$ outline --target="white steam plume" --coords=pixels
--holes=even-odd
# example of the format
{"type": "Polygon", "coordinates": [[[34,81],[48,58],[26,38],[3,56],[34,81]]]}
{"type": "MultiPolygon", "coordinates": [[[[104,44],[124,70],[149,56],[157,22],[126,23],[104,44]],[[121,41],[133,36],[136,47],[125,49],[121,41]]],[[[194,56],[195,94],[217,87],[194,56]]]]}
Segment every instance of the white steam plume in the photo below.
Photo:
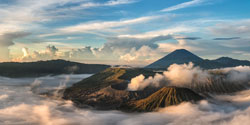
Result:
{"type": "Polygon", "coordinates": [[[33,83],[31,83],[30,87],[32,92],[37,94],[42,93],[40,91],[40,87],[42,83],[43,82],[37,79],[35,79],[33,83]]]}
{"type": "Polygon", "coordinates": [[[174,64],[169,67],[167,71],[165,71],[161,74],[157,74],[153,77],[146,78],[142,75],[140,75],[136,77],[131,79],[131,81],[128,85],[128,90],[133,91],[142,90],[147,87],[150,86],[158,87],[163,84],[164,85],[178,86],[181,87],[193,86],[193,84],[196,84],[203,85],[208,83],[209,79],[214,79],[213,77],[217,75],[216,73],[221,73],[225,74],[225,82],[234,83],[248,83],[249,85],[250,77],[250,67],[248,66],[241,66],[229,68],[220,69],[208,70],[204,70],[198,67],[194,67],[194,65],[191,61],[189,64],[181,64],[183,65],[174,64]]]}
{"type": "Polygon", "coordinates": [[[59,99],[61,99],[63,95],[64,91],[67,86],[67,84],[70,80],[70,75],[66,75],[65,78],[65,80],[60,82],[60,84],[53,93],[53,97],[59,99]]]}
{"type": "Polygon", "coordinates": [[[216,70],[221,70],[222,72],[227,73],[229,74],[227,78],[227,80],[234,82],[241,82],[250,81],[250,66],[239,66],[231,68],[218,69],[216,70]]]}
{"type": "Polygon", "coordinates": [[[145,76],[141,74],[141,75],[138,76],[132,79],[130,84],[128,86],[128,90],[133,91],[142,90],[148,86],[153,86],[158,87],[160,86],[160,82],[161,83],[164,81],[165,77],[163,75],[159,74],[157,74],[153,77],[150,76],[149,78],[145,79],[145,76]]]}
{"type": "Polygon", "coordinates": [[[171,84],[178,86],[182,86],[183,85],[192,83],[192,81],[203,82],[210,76],[207,71],[204,71],[198,67],[194,67],[194,64],[192,63],[187,64],[179,65],[175,64],[171,65],[168,69],[168,71],[166,71],[163,73],[164,77],[169,80],[171,84]]]}

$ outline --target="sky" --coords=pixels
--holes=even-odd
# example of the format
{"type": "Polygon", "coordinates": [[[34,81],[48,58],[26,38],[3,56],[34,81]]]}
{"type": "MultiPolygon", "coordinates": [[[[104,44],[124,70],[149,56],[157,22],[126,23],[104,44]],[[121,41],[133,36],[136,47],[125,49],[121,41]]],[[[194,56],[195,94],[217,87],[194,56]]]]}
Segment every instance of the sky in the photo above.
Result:
{"type": "Polygon", "coordinates": [[[17,62],[26,62],[42,60],[62,59],[86,63],[133,65],[142,66],[151,63],[177,49],[186,49],[203,58],[210,59],[215,59],[224,56],[245,60],[250,60],[250,1],[248,0],[147,0],[48,0],[0,0],[0,62],[12,61],[17,62]]]}

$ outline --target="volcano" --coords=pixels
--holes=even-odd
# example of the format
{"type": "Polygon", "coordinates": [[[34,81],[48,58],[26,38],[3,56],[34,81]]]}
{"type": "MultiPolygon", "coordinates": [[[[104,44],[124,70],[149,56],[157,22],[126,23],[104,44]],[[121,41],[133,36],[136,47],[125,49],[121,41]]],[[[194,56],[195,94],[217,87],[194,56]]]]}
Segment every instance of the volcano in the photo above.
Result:
{"type": "Polygon", "coordinates": [[[164,57],[149,65],[144,68],[151,68],[155,69],[162,68],[166,68],[170,66],[170,65],[175,63],[176,64],[182,64],[192,62],[199,62],[203,61],[203,59],[188,51],[184,49],[178,49],[164,57]]]}

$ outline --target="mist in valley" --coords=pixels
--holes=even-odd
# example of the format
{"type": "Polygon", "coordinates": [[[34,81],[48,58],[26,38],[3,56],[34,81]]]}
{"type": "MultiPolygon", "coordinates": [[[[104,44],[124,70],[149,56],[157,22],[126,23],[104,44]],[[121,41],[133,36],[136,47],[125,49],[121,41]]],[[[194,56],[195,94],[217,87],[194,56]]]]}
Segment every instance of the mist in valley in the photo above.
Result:
{"type": "MultiPolygon", "coordinates": [[[[115,110],[111,111],[100,111],[90,108],[82,108],[82,109],[75,107],[71,101],[63,100],[59,97],[63,97],[62,96],[59,90],[71,85],[91,75],[84,74],[82,75],[68,75],[50,76],[35,78],[12,78],[0,77],[0,122],[3,124],[21,124],[25,125],[30,124],[53,125],[57,124],[58,125],[108,125],[112,124],[123,125],[150,125],[155,124],[159,125],[172,124],[205,124],[239,125],[247,125],[250,121],[250,90],[246,90],[234,93],[224,95],[222,94],[213,94],[213,99],[202,100],[196,103],[192,103],[186,102],[181,104],[160,109],[158,111],[149,113],[127,113],[115,110]],[[48,97],[42,93],[53,93],[48,97]]],[[[238,75],[240,71],[246,71],[248,75],[248,70],[238,70],[238,75]]],[[[223,69],[227,73],[230,69],[223,69]]],[[[167,71],[171,73],[171,70],[167,71]]],[[[235,69],[240,69],[236,67],[235,69]]]]}

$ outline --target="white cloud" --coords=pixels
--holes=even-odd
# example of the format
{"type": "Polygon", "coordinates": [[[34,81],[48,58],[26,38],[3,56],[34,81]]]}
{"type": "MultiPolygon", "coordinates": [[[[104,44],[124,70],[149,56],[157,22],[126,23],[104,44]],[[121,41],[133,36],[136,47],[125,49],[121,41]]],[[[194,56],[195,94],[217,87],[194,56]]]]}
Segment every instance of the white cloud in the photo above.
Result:
{"type": "Polygon", "coordinates": [[[161,54],[162,53],[158,50],[160,49],[153,49],[147,46],[142,46],[140,49],[136,50],[136,48],[132,48],[129,53],[124,54],[126,55],[121,55],[120,58],[120,60],[127,61],[125,62],[131,63],[141,61],[143,61],[147,63],[151,62],[159,58],[160,58],[161,54]]]}
{"type": "Polygon", "coordinates": [[[130,63],[133,65],[141,65],[145,63],[150,63],[155,60],[159,58],[163,55],[162,51],[159,51],[158,46],[156,43],[158,41],[172,39],[172,37],[170,36],[160,36],[158,37],[145,39],[129,38],[122,38],[116,37],[107,39],[108,41],[103,46],[99,48],[95,48],[88,46],[80,48],[78,47],[72,47],[75,49],[69,48],[65,49],[65,45],[61,46],[60,44],[54,44],[51,42],[52,45],[60,46],[57,48],[53,46],[49,46],[45,49],[47,50],[34,51],[34,49],[33,48],[33,52],[29,53],[27,48],[23,48],[23,56],[13,59],[15,61],[31,61],[44,60],[60,58],[69,60],[82,62],[89,63],[96,63],[99,61],[109,61],[106,63],[111,64],[125,64],[130,63]]]}
{"type": "Polygon", "coordinates": [[[75,8],[72,9],[83,9],[97,7],[112,6],[122,5],[125,4],[129,4],[137,2],[138,1],[132,0],[111,0],[109,1],[108,1],[104,3],[98,3],[90,2],[84,3],[79,6],[75,8]]]}
{"type": "Polygon", "coordinates": [[[194,32],[197,30],[193,27],[181,26],[176,26],[178,27],[169,28],[160,30],[150,31],[145,33],[137,34],[133,34],[119,35],[118,37],[124,38],[128,37],[126,38],[142,38],[140,39],[145,38],[143,39],[148,38],[152,38],[162,36],[170,35],[174,35],[178,33],[182,33],[186,32],[186,33],[190,32],[194,32]]]}
{"type": "Polygon", "coordinates": [[[171,52],[177,49],[186,49],[192,51],[199,51],[204,50],[200,47],[195,45],[195,43],[191,41],[187,42],[186,40],[182,39],[178,39],[178,37],[173,38],[178,42],[174,43],[161,43],[157,44],[159,45],[159,50],[161,50],[163,52],[171,52]]]}
{"type": "Polygon", "coordinates": [[[44,60],[48,60],[57,59],[61,57],[58,52],[59,52],[59,49],[52,45],[48,45],[44,51],[35,51],[32,53],[30,53],[28,48],[22,48],[23,56],[12,59],[12,61],[19,62],[28,62],[33,61],[44,60]]]}
{"type": "Polygon", "coordinates": [[[206,1],[204,0],[191,0],[193,1],[186,2],[173,6],[166,8],[160,11],[164,12],[168,12],[176,10],[185,8],[195,6],[200,5],[206,1]]]}
{"type": "Polygon", "coordinates": [[[240,20],[225,20],[218,23],[217,22],[215,26],[212,26],[207,29],[212,33],[212,34],[217,36],[219,35],[223,36],[227,36],[231,37],[237,35],[238,38],[238,36],[242,36],[246,37],[250,35],[250,19],[242,19],[240,20]]]}
{"type": "Polygon", "coordinates": [[[23,56],[24,57],[30,56],[29,55],[29,53],[28,48],[22,48],[23,56]]]}
{"type": "Polygon", "coordinates": [[[106,6],[115,6],[125,4],[130,4],[138,1],[133,0],[111,0],[104,3],[100,3],[90,2],[91,0],[53,0],[46,1],[42,0],[27,0],[23,1],[17,0],[12,0],[16,2],[11,2],[11,4],[2,4],[2,6],[0,2],[0,12],[1,18],[0,23],[0,27],[2,27],[0,30],[0,34],[3,34],[7,32],[14,31],[24,31],[31,30],[37,28],[41,29],[44,28],[42,23],[50,21],[54,21],[63,18],[69,17],[71,18],[76,16],[75,14],[74,16],[76,10],[73,9],[72,6],[66,6],[69,5],[74,5],[73,7],[79,8],[80,9],[84,9],[84,6],[88,8],[106,6]]]}
{"type": "Polygon", "coordinates": [[[10,57],[9,52],[9,47],[15,44],[14,41],[16,39],[27,36],[31,33],[21,32],[13,32],[11,33],[0,34],[0,61],[9,61],[10,57]]]}
{"type": "Polygon", "coordinates": [[[0,101],[3,100],[7,99],[9,96],[5,94],[4,95],[0,95],[0,101]]]}
{"type": "Polygon", "coordinates": [[[157,16],[145,16],[147,17],[143,17],[132,19],[127,20],[113,21],[108,21],[96,22],[92,22],[80,24],[73,26],[66,27],[59,29],[59,31],[66,32],[86,32],[100,30],[107,30],[111,28],[113,28],[125,26],[136,24],[149,21],[155,19],[160,18],[157,16]]]}
{"type": "MultiPolygon", "coordinates": [[[[39,28],[41,30],[43,26],[39,23],[42,23],[48,21],[52,21],[52,19],[56,18],[58,13],[56,14],[52,14],[53,7],[54,8],[55,8],[60,5],[63,5],[67,3],[72,3],[72,1],[70,0],[51,0],[47,1],[41,0],[27,0],[23,1],[17,0],[12,0],[16,2],[11,2],[11,4],[5,5],[0,7],[0,13],[1,17],[0,24],[1,29],[0,30],[0,34],[4,34],[10,32],[25,31],[29,31],[33,29],[39,28]]],[[[73,2],[86,1],[84,0],[77,0],[73,2]]]]}
{"type": "Polygon", "coordinates": [[[94,58],[96,58],[95,53],[95,52],[94,48],[93,48],[89,46],[85,46],[87,47],[83,47],[78,49],[73,49],[69,51],[66,51],[64,54],[64,58],[76,60],[81,59],[86,60],[90,60],[94,58]]]}

